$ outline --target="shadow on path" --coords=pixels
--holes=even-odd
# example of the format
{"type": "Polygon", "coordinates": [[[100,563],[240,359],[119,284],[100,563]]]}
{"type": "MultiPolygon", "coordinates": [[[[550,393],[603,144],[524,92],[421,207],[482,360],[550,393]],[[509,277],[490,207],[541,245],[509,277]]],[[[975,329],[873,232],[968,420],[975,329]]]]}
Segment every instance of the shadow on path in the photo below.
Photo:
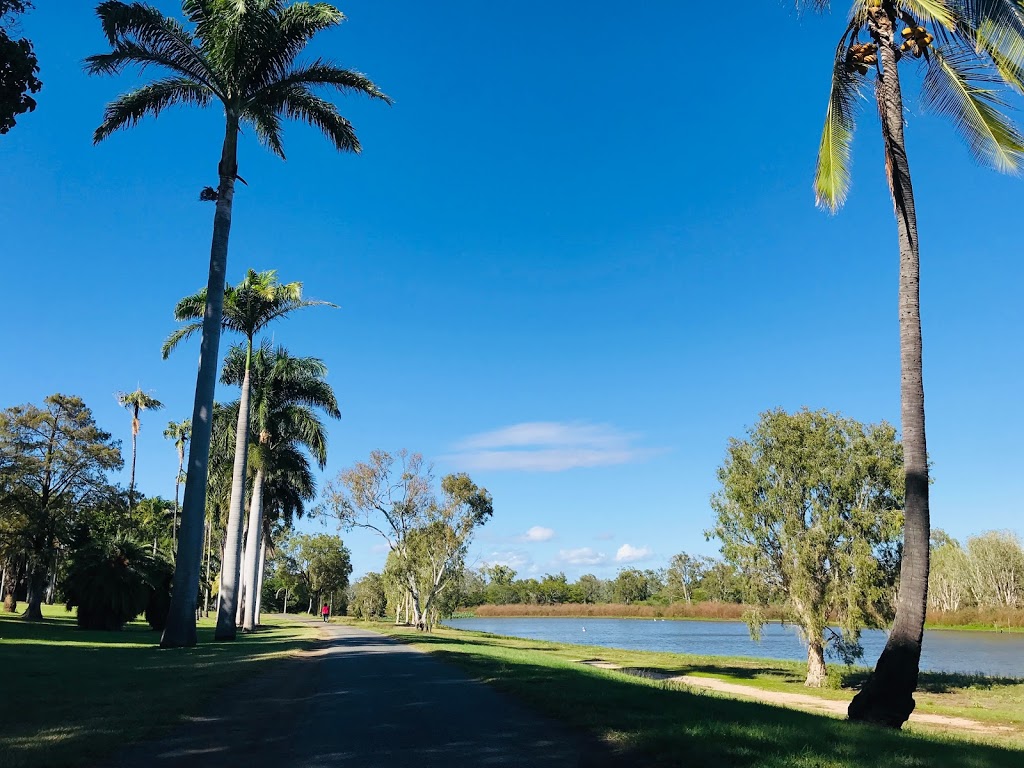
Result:
{"type": "Polygon", "coordinates": [[[273,673],[253,679],[219,696],[204,717],[196,718],[163,739],[133,745],[110,764],[119,768],[189,768],[243,766],[250,768],[317,768],[331,766],[384,767],[409,764],[455,768],[486,766],[593,768],[616,765],[609,750],[527,710],[504,695],[467,677],[465,673],[416,649],[377,634],[349,626],[328,624],[322,627],[327,637],[309,652],[283,662],[273,673]]]}

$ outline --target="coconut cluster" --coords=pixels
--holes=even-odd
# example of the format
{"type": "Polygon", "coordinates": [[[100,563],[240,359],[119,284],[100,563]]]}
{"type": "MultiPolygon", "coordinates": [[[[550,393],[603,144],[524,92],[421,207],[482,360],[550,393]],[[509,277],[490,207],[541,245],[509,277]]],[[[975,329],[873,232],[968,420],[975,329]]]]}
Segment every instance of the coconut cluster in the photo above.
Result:
{"type": "Polygon", "coordinates": [[[871,43],[855,44],[851,45],[847,52],[847,59],[846,63],[848,71],[852,72],[856,71],[863,75],[867,74],[869,66],[876,65],[878,60],[877,55],[878,45],[871,43]]]}
{"type": "Polygon", "coordinates": [[[915,57],[919,58],[924,55],[928,47],[934,40],[933,36],[928,33],[925,27],[918,26],[913,28],[909,27],[905,28],[902,32],[902,36],[905,40],[900,49],[903,53],[909,53],[915,57]]]}

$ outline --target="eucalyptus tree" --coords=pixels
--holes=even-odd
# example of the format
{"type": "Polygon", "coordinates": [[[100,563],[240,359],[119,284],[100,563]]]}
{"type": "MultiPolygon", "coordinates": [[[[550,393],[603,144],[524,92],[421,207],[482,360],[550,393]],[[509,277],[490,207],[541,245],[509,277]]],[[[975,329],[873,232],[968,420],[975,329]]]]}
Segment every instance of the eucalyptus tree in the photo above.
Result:
{"type": "MultiPolygon", "coordinates": [[[[250,396],[250,365],[255,337],[270,323],[299,309],[316,306],[335,306],[323,301],[303,299],[301,282],[280,283],[274,270],[259,272],[250,269],[244,279],[237,286],[226,285],[224,292],[221,328],[242,334],[246,338],[244,370],[240,383],[241,393],[235,432],[234,459],[227,529],[227,543],[223,565],[220,607],[215,635],[217,640],[232,640],[236,634],[235,618],[238,607],[245,494],[244,488],[249,444],[250,396]]],[[[171,334],[163,345],[162,354],[165,359],[183,341],[202,329],[208,292],[204,289],[179,301],[175,309],[175,319],[186,323],[171,334]]]]}
{"type": "Polygon", "coordinates": [[[238,177],[237,148],[241,129],[248,126],[266,148],[283,158],[282,122],[285,118],[302,121],[320,130],[339,152],[360,152],[360,145],[353,127],[331,102],[317,95],[319,89],[361,94],[390,103],[389,99],[369,78],[320,58],[304,64],[298,60],[307,44],[319,33],[343,23],[344,15],[330,3],[286,3],[280,0],[182,0],[184,23],[142,3],[105,0],[96,9],[111,51],[89,57],[85,65],[90,74],[116,75],[133,66],[160,70],[164,75],[118,98],[108,105],[102,123],[94,132],[94,142],[100,142],[118,130],[133,126],[147,115],[157,116],[167,107],[178,105],[202,107],[218,104],[224,111],[224,133],[218,170],[218,187],[204,197],[216,200],[200,359],[192,419],[193,431],[183,508],[182,536],[176,563],[175,588],[168,623],[160,644],[166,647],[195,646],[195,605],[201,559],[207,466],[214,394],[219,360],[219,339],[235,183],[238,177]]]}
{"type": "Polygon", "coordinates": [[[7,133],[15,126],[17,116],[35,109],[36,101],[30,94],[40,92],[42,85],[37,76],[39,71],[38,61],[31,41],[26,38],[12,37],[8,32],[17,25],[16,16],[24,13],[34,6],[27,0],[0,0],[0,136],[7,133]]]}
{"type": "Polygon", "coordinates": [[[128,410],[132,415],[131,427],[132,431],[132,451],[130,473],[130,482],[128,498],[128,511],[130,523],[134,501],[134,493],[137,445],[137,437],[141,427],[140,414],[146,410],[159,410],[163,408],[163,403],[148,395],[139,388],[132,392],[117,392],[117,399],[120,405],[128,410]]]}
{"type": "Polygon", "coordinates": [[[255,620],[255,589],[259,580],[263,527],[263,492],[268,475],[290,468],[308,473],[298,449],[306,450],[323,470],[326,463],[327,447],[326,429],[315,411],[320,410],[334,418],[341,418],[333,390],[326,380],[327,368],[321,360],[310,357],[295,357],[282,347],[274,349],[265,341],[257,352],[251,355],[241,347],[233,347],[227,358],[222,376],[223,383],[238,384],[249,370],[253,383],[251,432],[254,440],[252,461],[255,469],[250,505],[243,571],[246,594],[243,617],[243,630],[253,630],[255,620]]]}
{"type": "Polygon", "coordinates": [[[180,422],[170,421],[164,432],[164,437],[173,441],[178,455],[178,468],[175,483],[175,496],[174,519],[172,523],[172,546],[176,549],[177,516],[180,508],[179,501],[180,484],[183,478],[185,448],[191,436],[191,419],[186,419],[180,422]]]}
{"type": "MultiPolygon", "coordinates": [[[[845,201],[850,181],[850,161],[858,97],[872,83],[881,123],[886,174],[895,211],[900,261],[898,303],[901,366],[901,419],[905,466],[906,500],[904,543],[897,611],[889,637],[874,672],[849,707],[849,718],[900,727],[913,711],[927,601],[930,527],[919,292],[920,259],[915,200],[904,131],[904,104],[899,64],[920,59],[925,69],[921,92],[926,106],[950,119],[977,160],[1005,172],[1016,171],[1024,153],[1024,139],[1004,112],[1003,88],[1024,91],[1024,18],[1019,0],[853,0],[849,20],[836,48],[830,97],[819,151],[815,187],[818,204],[835,212],[845,201]]],[[[830,6],[829,0],[797,0],[797,5],[823,10],[830,6]]]]}

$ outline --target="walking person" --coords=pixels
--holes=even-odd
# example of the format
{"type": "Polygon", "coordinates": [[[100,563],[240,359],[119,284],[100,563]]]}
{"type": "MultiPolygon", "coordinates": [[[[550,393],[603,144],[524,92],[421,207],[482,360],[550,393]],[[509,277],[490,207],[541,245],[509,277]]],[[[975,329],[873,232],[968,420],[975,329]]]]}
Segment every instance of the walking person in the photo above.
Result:
{"type": "Polygon", "coordinates": [[[326,603],[324,603],[321,612],[323,620],[326,624],[329,620],[330,614],[330,606],[326,603]]]}

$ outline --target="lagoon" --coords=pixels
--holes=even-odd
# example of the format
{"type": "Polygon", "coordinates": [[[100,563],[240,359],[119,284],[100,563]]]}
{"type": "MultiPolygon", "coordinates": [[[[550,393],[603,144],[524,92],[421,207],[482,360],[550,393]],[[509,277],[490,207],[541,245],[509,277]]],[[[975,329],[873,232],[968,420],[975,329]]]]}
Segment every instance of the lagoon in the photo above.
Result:
{"type": "MultiPolygon", "coordinates": [[[[446,626],[522,638],[635,650],[721,656],[739,656],[768,659],[806,661],[806,647],[794,626],[775,623],[765,626],[759,643],[751,639],[745,623],[721,621],[585,618],[465,618],[446,620],[446,626]]],[[[921,665],[922,670],[937,672],[977,673],[993,676],[1024,678],[1024,633],[1009,633],[951,630],[926,630],[921,665]]],[[[858,663],[873,665],[885,643],[886,633],[879,630],[868,630],[863,633],[864,658],[858,663]]]]}

